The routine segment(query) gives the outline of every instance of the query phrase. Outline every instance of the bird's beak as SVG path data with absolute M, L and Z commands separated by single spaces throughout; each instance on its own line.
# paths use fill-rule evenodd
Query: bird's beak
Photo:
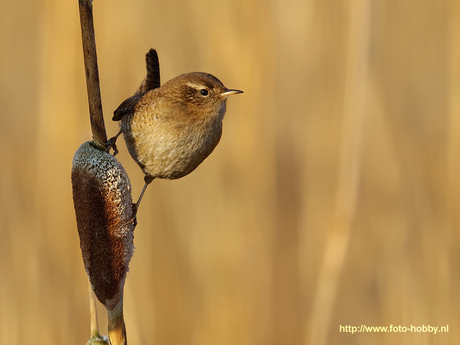
M 243 91 L 234 89 L 225 89 L 224 92 L 223 91 L 220 95 L 223 97 L 226 97 L 230 95 L 243 93 Z

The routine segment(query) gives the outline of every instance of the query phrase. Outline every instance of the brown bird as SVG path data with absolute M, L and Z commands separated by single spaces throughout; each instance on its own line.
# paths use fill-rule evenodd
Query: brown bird
M 214 149 L 220 140 L 222 133 L 222 123 L 226 110 L 226 100 L 229 95 L 243 93 L 239 90 L 226 88 L 219 79 L 210 74 L 201 72 L 195 72 L 183 74 L 169 81 L 160 87 L 160 83 L 158 63 L 154 64 L 156 54 L 152 49 L 147 55 L 147 76 L 135 95 L 125 100 L 114 112 L 113 121 L 121 121 L 119 134 L 123 133 L 129 153 L 145 173 L 145 184 L 135 208 L 137 210 L 146 188 L 155 178 L 176 179 L 183 177 L 195 170 Z M 149 71 L 149 53 L 151 62 Z

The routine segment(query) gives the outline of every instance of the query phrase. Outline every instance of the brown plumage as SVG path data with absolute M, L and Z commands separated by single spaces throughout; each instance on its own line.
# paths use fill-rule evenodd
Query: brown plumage
M 160 78 L 159 59 L 157 53 L 155 49 L 150 49 L 146 56 L 146 64 L 147 74 L 144 80 L 141 84 L 135 94 L 143 94 L 152 89 L 160 87 Z
M 239 90 L 227 89 L 220 80 L 210 74 L 199 72 L 183 74 L 171 80 L 159 88 L 159 71 L 148 76 L 139 90 L 148 89 L 145 93 L 137 93 L 123 102 L 114 112 L 113 120 L 121 120 L 120 127 L 125 139 L 129 152 L 145 174 L 145 185 L 137 204 L 138 205 L 147 185 L 155 178 L 176 179 L 185 176 L 197 168 L 201 163 L 214 149 L 220 140 L 222 132 L 222 123 L 226 110 L 226 100 L 229 95 L 243 93 Z

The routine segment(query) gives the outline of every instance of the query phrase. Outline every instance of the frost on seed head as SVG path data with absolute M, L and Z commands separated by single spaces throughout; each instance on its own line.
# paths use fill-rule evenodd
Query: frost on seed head
M 104 304 L 109 310 L 115 306 L 122 295 L 124 283 L 129 263 L 133 253 L 133 247 L 134 228 L 131 189 L 129 178 L 121 164 L 111 155 L 101 150 L 91 142 L 84 142 L 74 155 L 72 170 L 72 184 L 74 204 L 83 259 L 85 267 L 94 291 L 100 302 Z

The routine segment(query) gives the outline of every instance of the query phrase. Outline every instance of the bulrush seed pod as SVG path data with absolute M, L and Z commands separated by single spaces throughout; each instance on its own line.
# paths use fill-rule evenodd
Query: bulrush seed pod
M 130 181 L 123 167 L 113 156 L 97 147 L 93 142 L 89 141 L 82 144 L 75 154 L 72 169 L 72 180 L 73 198 L 81 249 L 85 268 L 94 291 L 99 301 L 106 307 L 109 312 L 122 305 L 123 289 L 129 262 L 133 253 L 133 238 L 134 224 Z

